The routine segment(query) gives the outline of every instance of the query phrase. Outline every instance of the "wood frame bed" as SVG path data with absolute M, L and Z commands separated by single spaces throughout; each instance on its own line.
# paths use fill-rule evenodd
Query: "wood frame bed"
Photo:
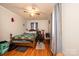
M 10 39 L 11 39 L 10 43 L 14 43 L 15 45 L 22 46 L 29 46 L 34 48 L 35 46 L 35 37 L 33 40 L 32 38 L 30 42 L 29 40 L 30 39 L 15 39 L 11 33 L 10 35 Z M 23 41 L 24 40 L 24 42 L 12 42 L 15 40 L 19 40 Z M 28 40 L 29 42 L 27 42 Z M 25 43 L 25 41 L 26 41 L 26 42 Z

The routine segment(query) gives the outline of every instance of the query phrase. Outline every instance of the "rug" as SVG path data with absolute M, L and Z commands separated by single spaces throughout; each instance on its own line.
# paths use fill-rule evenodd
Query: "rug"
M 40 42 L 37 42 L 36 47 L 36 49 L 45 49 L 45 44 L 42 42 L 38 43 Z
M 21 47 L 17 47 L 16 50 L 16 51 L 25 52 L 28 48 L 29 47 L 25 47 L 19 46 Z

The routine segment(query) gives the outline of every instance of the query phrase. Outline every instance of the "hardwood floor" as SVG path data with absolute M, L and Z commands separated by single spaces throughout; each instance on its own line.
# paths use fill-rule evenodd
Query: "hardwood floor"
M 3 56 L 52 56 L 52 54 L 50 50 L 48 42 L 45 42 L 45 49 L 43 50 L 37 50 L 34 48 L 27 48 L 29 49 L 24 52 L 20 52 L 15 50 L 15 49 L 4 54 Z

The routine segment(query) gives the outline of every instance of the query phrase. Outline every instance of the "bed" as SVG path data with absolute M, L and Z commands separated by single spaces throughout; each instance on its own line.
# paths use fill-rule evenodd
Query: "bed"
M 14 35 L 10 34 L 11 43 L 14 43 L 16 45 L 23 46 L 27 46 L 34 47 L 35 45 L 36 34 L 34 33 L 26 33 L 22 34 L 13 36 Z

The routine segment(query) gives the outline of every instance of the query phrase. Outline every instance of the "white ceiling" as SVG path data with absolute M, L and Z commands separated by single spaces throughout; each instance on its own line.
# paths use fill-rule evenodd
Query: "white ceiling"
M 1 3 L 0 5 L 1 5 L 6 8 L 19 15 L 27 19 L 38 19 L 43 20 L 41 19 L 46 20 L 47 18 L 47 20 L 51 18 L 51 12 L 52 14 L 54 4 L 48 3 L 37 3 L 39 4 L 35 3 Z M 31 17 L 26 13 L 24 11 L 25 7 L 26 8 L 30 6 L 33 6 L 39 9 L 39 11 L 44 12 L 42 13 L 38 16 Z

